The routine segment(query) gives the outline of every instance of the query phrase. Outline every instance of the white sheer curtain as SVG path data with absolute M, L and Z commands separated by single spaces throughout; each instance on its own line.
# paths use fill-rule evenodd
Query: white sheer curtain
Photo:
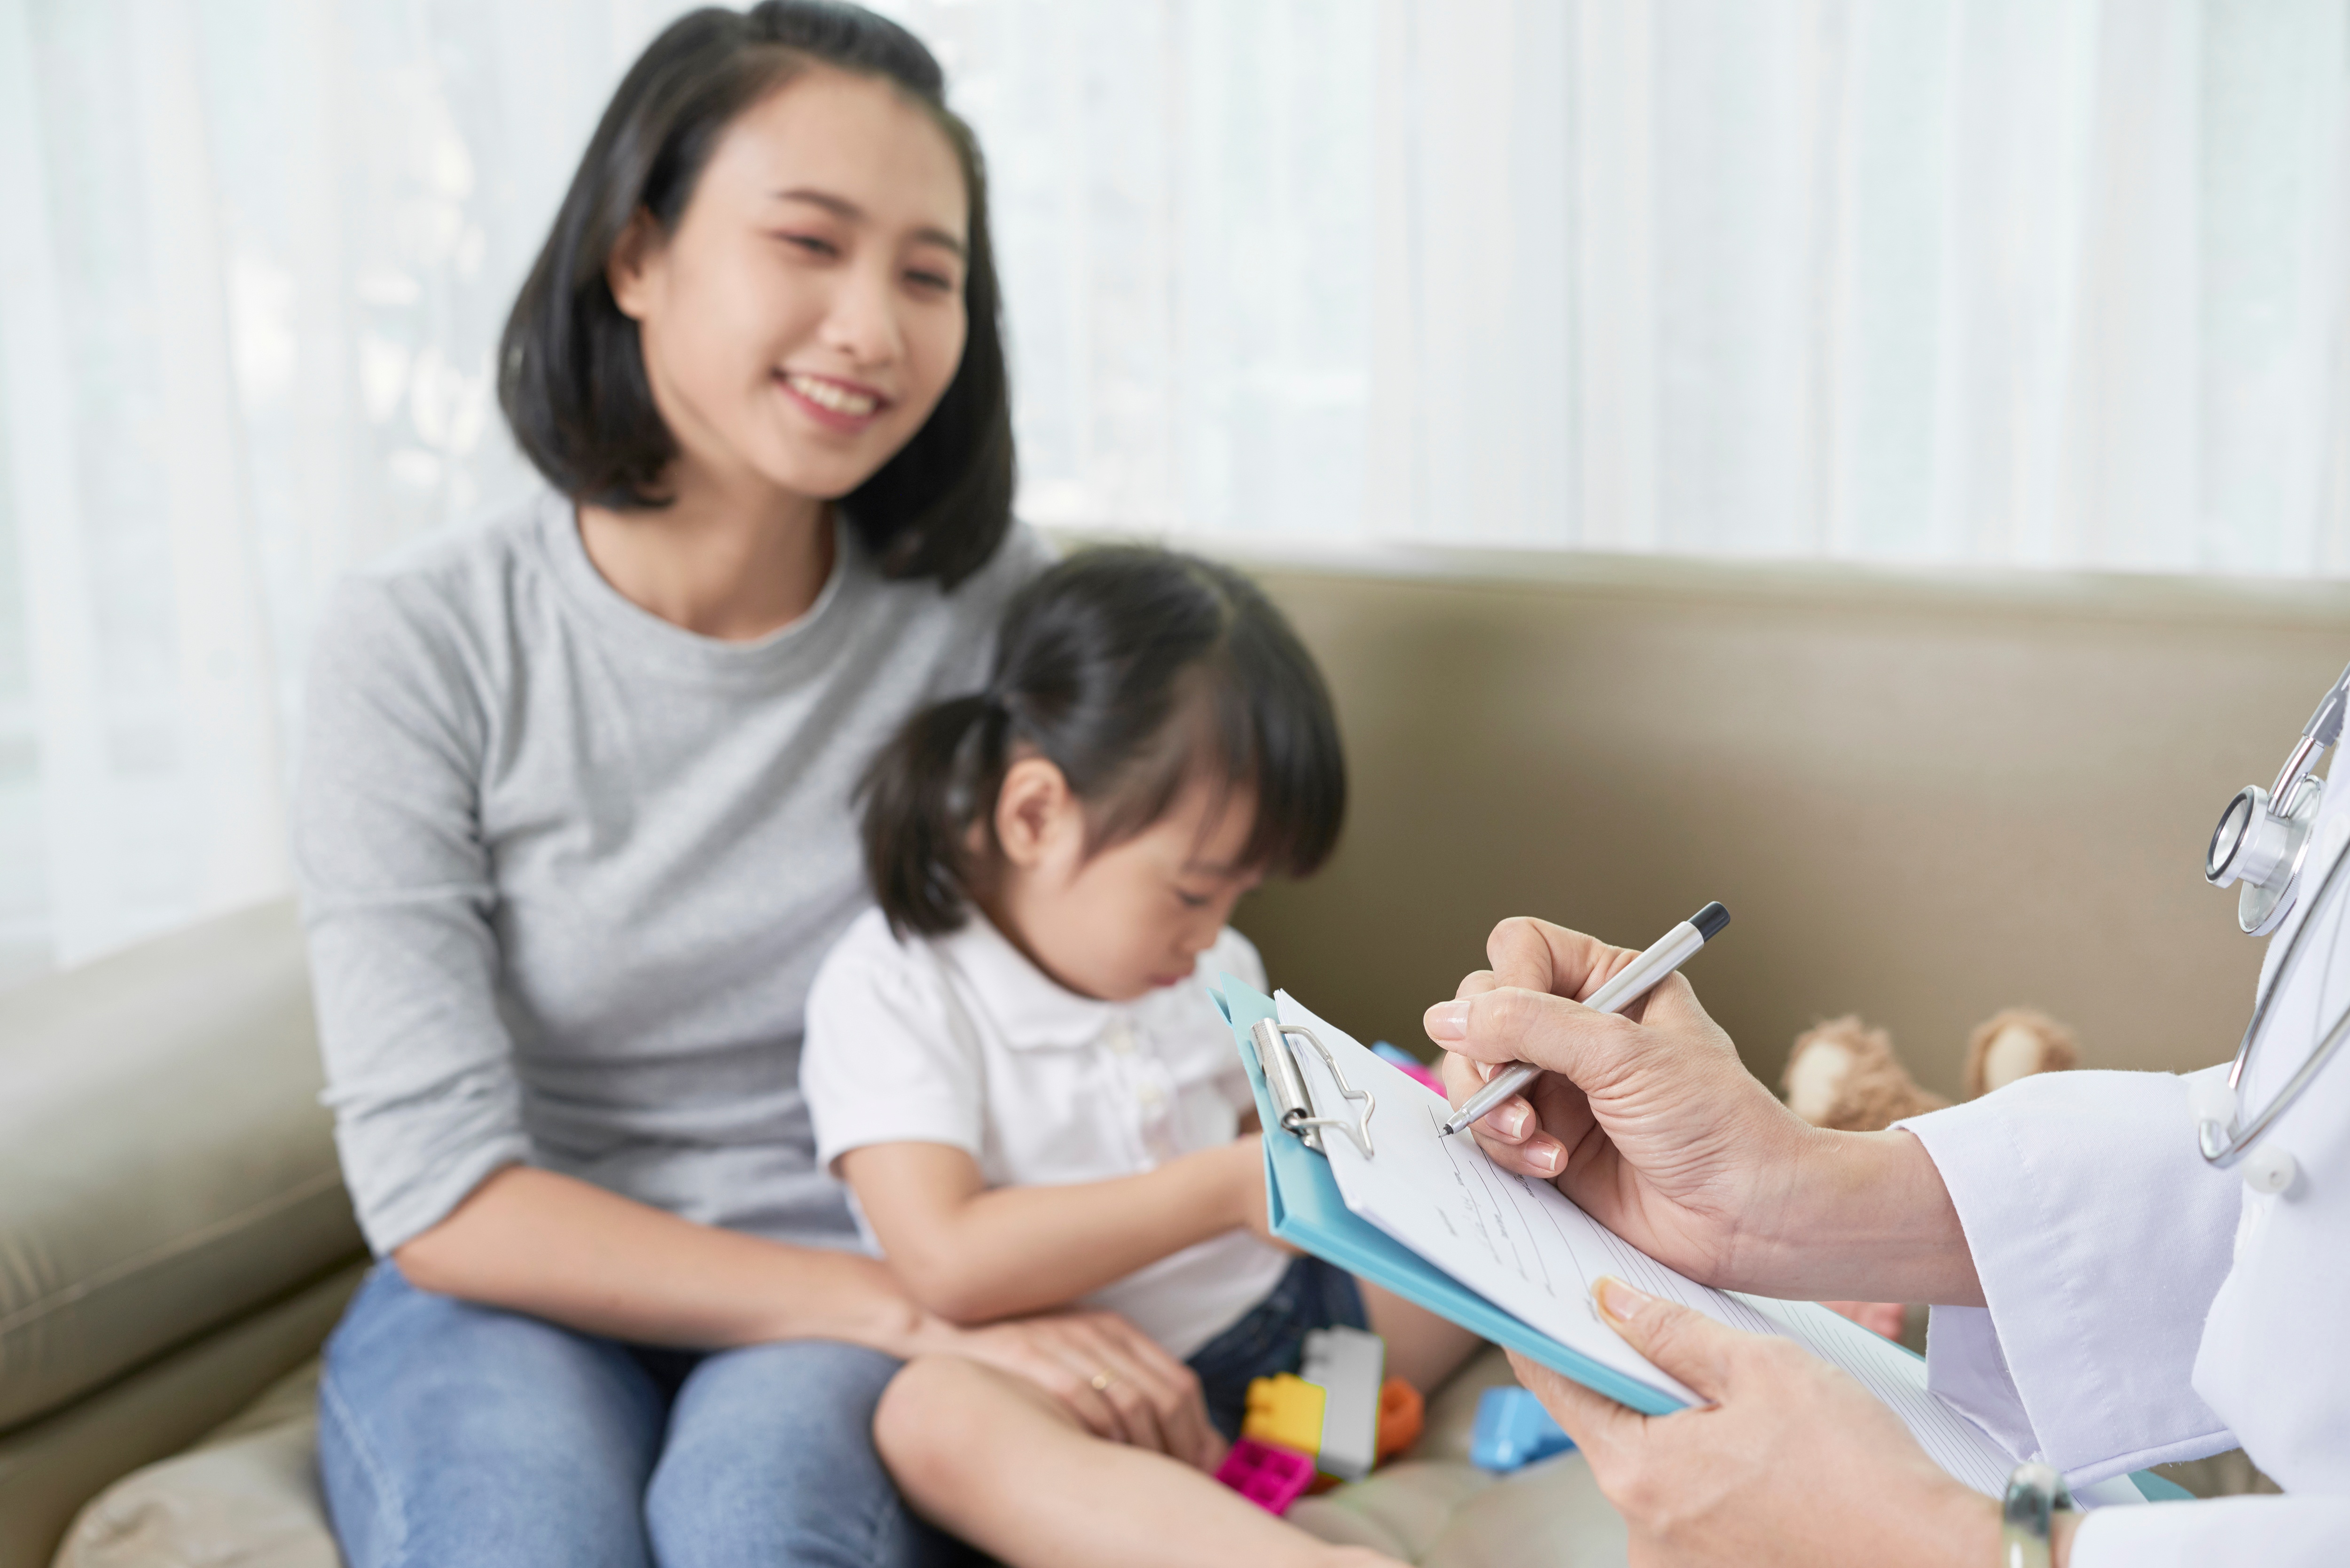
M 2325 576 L 2350 572 L 2350 23 L 2335 0 L 884 0 L 937 47 L 992 160 L 1028 515 L 1187 538 L 1423 543 Z M 284 888 L 283 805 L 307 629 L 335 574 L 403 540 L 481 515 L 530 483 L 495 416 L 487 358 L 507 305 L 608 92 L 676 0 L 0 0 L 0 980 Z
M 526 475 L 498 426 L 487 365 L 507 305 L 611 84 L 674 4 L 615 4 L 592 13 L 558 0 L 505 0 L 482 6 L 326 0 L 0 0 L 0 980 L 68 961 L 286 888 L 283 815 L 303 650 L 326 584 L 350 564 L 519 492 Z
M 1379 262 L 1369 533 L 1407 539 L 2106 568 L 2339 575 L 2350 563 L 2350 388 L 2345 388 L 2350 42 L 2338 0 L 1386 0 L 1381 44 Z

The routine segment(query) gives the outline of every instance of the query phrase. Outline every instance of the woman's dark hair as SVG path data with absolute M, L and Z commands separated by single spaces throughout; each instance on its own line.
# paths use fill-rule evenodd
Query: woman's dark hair
M 818 64 L 889 81 L 931 116 L 956 151 L 969 195 L 964 297 L 969 330 L 961 363 L 938 405 L 910 441 L 841 503 L 844 513 L 885 576 L 937 577 L 951 587 L 989 559 L 1009 524 L 1015 469 L 998 288 L 990 244 L 984 166 L 971 129 L 944 105 L 942 71 L 926 47 L 907 29 L 859 7 L 829 0 L 764 0 L 744 11 L 697 9 L 669 26 L 633 65 L 605 111 L 509 318 L 500 345 L 499 402 L 524 452 L 560 493 L 622 511 L 666 506 L 659 483 L 678 446 L 654 404 L 635 322 L 619 310 L 605 277 L 611 253 L 639 211 L 672 233 L 717 142 L 735 118 L 800 71 Z
M 1088 855 L 1138 835 L 1161 817 L 1194 779 L 1253 793 L 1256 815 L 1239 864 L 1293 876 L 1309 875 L 1329 857 L 1342 826 L 1347 792 L 1344 759 L 1329 698 L 1315 665 L 1283 616 L 1251 581 L 1231 567 L 1190 556 L 1139 547 L 1104 547 L 1079 553 L 1035 578 L 1007 605 L 988 682 L 983 691 L 936 704 L 916 714 L 868 767 L 864 782 L 863 843 L 871 884 L 894 930 L 934 935 L 958 929 L 990 860 L 973 843 L 994 844 L 994 809 L 1008 766 L 1027 750 L 1054 763 L 1087 812 Z

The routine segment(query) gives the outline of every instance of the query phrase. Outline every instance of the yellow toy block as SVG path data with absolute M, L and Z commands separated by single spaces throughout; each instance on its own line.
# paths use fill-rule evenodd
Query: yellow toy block
M 1287 1373 L 1252 1380 L 1247 1392 L 1243 1436 L 1311 1457 L 1317 1455 L 1321 1446 L 1326 1395 L 1323 1387 Z

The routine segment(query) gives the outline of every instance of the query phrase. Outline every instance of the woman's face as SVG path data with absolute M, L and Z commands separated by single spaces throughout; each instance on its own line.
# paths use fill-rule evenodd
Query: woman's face
M 721 137 L 673 233 L 665 235 L 645 216 L 616 249 L 608 274 L 619 307 L 638 323 L 655 403 L 689 463 L 726 490 L 758 485 L 827 500 L 855 490 L 920 430 L 954 375 L 966 339 L 965 278 L 968 194 L 955 151 L 930 116 L 887 82 L 821 67 L 801 73 L 737 118 Z

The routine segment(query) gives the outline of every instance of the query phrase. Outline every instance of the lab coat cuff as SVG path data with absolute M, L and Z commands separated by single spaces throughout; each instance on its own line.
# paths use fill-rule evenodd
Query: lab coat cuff
M 2189 1384 L 2209 1304 L 2230 1267 L 2236 1185 L 2206 1168 L 2194 1149 L 2186 1085 L 2169 1075 L 2079 1071 L 2029 1077 L 1979 1100 L 1899 1124 L 1923 1142 L 1952 1199 L 1983 1290 L 1988 1310 L 1937 1308 L 1929 1334 L 1929 1385 L 2020 1457 L 2040 1458 L 2081 1485 L 2123 1471 L 2147 1453 L 2216 1452 L 2234 1440 Z

